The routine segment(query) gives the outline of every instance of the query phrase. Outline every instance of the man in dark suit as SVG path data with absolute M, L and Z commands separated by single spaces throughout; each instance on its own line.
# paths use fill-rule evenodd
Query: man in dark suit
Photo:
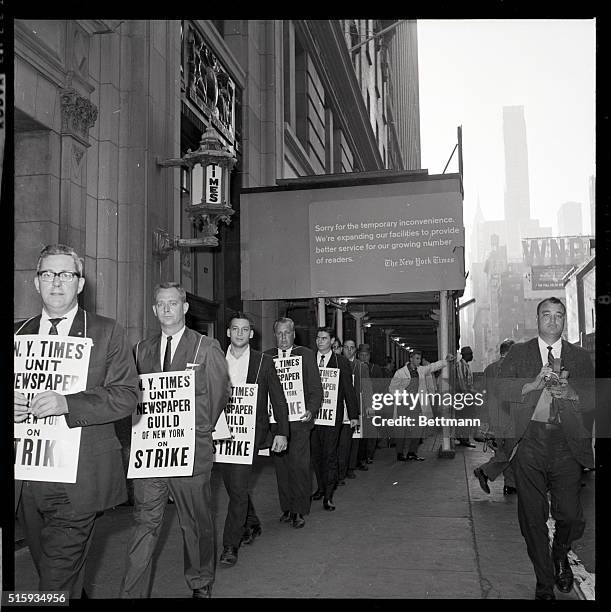
M 537 581 L 535 599 L 554 600 L 554 582 L 561 592 L 569 592 L 574 581 L 567 557 L 572 542 L 582 536 L 585 526 L 580 499 L 581 467 L 593 467 L 593 456 L 590 437 L 583 425 L 583 415 L 594 409 L 594 384 L 592 363 L 586 351 L 561 339 L 566 313 L 564 304 L 556 297 L 542 300 L 537 307 L 538 337 L 524 343 L 515 344 L 504 359 L 499 372 L 499 395 L 510 402 L 517 448 L 513 460 L 518 499 L 518 515 L 521 531 L 526 541 L 528 554 L 533 563 Z M 549 510 L 547 491 L 551 492 L 551 514 L 555 521 L 555 533 L 550 557 L 547 522 Z
M 269 349 L 264 353 L 277 357 L 301 356 L 305 412 L 298 421 L 290 421 L 288 450 L 274 455 L 280 504 L 283 511 L 279 521 L 291 523 L 294 528 L 302 528 L 305 524 L 304 515 L 308 514 L 310 509 L 311 480 L 310 471 L 310 435 L 313 424 L 322 403 L 323 393 L 319 372 L 312 351 L 307 348 L 294 345 L 295 332 L 293 319 L 281 318 L 276 320 L 273 327 L 277 345 L 277 349 Z
M 371 412 L 372 388 L 367 365 L 356 358 L 357 349 L 355 341 L 351 339 L 346 339 L 343 348 L 343 353 L 348 362 L 351 372 L 353 384 L 359 405 L 359 416 Z M 338 484 L 345 484 L 345 478 L 353 479 L 357 477 L 354 472 L 357 465 L 358 450 L 361 438 L 353 437 L 353 427 L 344 421 L 340 435 L 338 447 Z M 365 434 L 362 430 L 361 436 Z
M 335 333 L 332 328 L 323 326 L 317 329 L 316 343 L 318 348 L 316 355 L 316 362 L 319 368 L 334 368 L 339 370 L 339 380 L 335 411 L 335 423 L 331 425 L 315 424 L 311 435 L 311 456 L 317 482 L 317 491 L 312 495 L 312 499 L 317 500 L 323 497 L 323 506 L 325 510 L 334 511 L 335 507 L 333 500 L 333 493 L 338 483 L 338 471 L 337 450 L 343 418 L 343 409 L 345 404 L 351 428 L 358 426 L 359 408 L 358 403 L 352 380 L 351 369 L 345 357 L 334 353 L 331 348 Z
M 482 489 L 489 494 L 490 490 L 487 480 L 494 481 L 502 472 L 504 476 L 503 495 L 509 495 L 516 493 L 514 473 L 509 461 L 515 440 L 504 436 L 510 423 L 509 404 L 497 396 L 497 380 L 499 371 L 504 358 L 515 341 L 508 339 L 500 344 L 500 358 L 487 366 L 484 370 L 488 423 L 494 439 L 494 455 L 490 460 L 474 469 L 474 474 L 478 479 Z
M 227 332 L 230 342 L 226 355 L 232 386 L 239 386 L 245 383 L 258 384 L 257 392 L 255 437 L 253 460 L 260 448 L 269 447 L 268 433 L 274 435 L 270 451 L 279 453 L 286 450 L 289 431 L 288 406 L 272 358 L 251 348 L 249 343 L 254 334 L 253 325 L 248 315 L 238 312 L 232 317 Z M 249 492 L 249 480 L 253 464 L 219 463 L 227 493 L 229 497 L 229 502 L 223 535 L 223 550 L 220 560 L 221 566 L 232 567 L 237 561 L 240 543 L 249 544 L 262 532 Z M 268 397 L 271 402 L 275 423 L 270 427 L 268 411 Z
M 166 282 L 155 287 L 153 310 L 161 326 L 161 332 L 139 343 L 135 347 L 136 363 L 140 375 L 165 371 L 195 370 L 195 448 L 193 472 L 191 476 L 158 477 L 134 479 L 135 517 L 136 524 L 128 545 L 126 570 L 120 596 L 127 598 L 149 597 L 152 558 L 159 534 L 169 494 L 173 496 L 183 536 L 185 579 L 195 598 L 210 598 L 215 575 L 215 552 L 210 480 L 213 458 L 212 431 L 227 402 L 230 387 L 226 360 L 218 342 L 186 327 L 184 318 L 189 306 L 186 300 L 186 292 L 177 282 Z
M 356 470 L 367 471 L 367 464 L 372 464 L 377 444 L 379 432 L 378 428 L 372 425 L 373 410 L 369 409 L 363 415 L 362 421 L 363 425 L 362 437 L 359 441 Z M 385 393 L 387 389 L 387 381 L 381 368 L 376 364 L 371 361 L 371 352 L 369 344 L 363 343 L 358 345 L 358 359 L 367 366 L 371 383 L 371 393 Z M 371 396 L 367 399 L 371 404 Z
M 49 390 L 37 394 L 29 404 L 23 393 L 14 391 L 14 418 L 16 423 L 23 422 L 31 415 L 38 418 L 63 415 L 69 428 L 81 427 L 76 483 L 32 481 L 16 481 L 15 504 L 39 577 L 38 590 L 43 591 L 67 591 L 71 599 L 81 597 L 87 556 L 91 542 L 96 518 L 107 508 L 121 504 L 127 497 L 120 444 L 115 434 L 113 422 L 131 414 L 137 403 L 137 376 L 128 340 L 123 330 L 114 320 L 78 309 L 77 296 L 84 288 L 83 261 L 73 249 L 65 244 L 47 245 L 38 258 L 35 286 L 42 299 L 42 314 L 15 325 L 15 334 L 44 334 L 92 338 L 93 344 L 89 360 L 86 391 L 65 395 Z

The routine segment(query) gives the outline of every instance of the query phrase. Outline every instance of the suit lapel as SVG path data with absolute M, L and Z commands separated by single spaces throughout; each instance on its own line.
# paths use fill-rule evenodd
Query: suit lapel
M 142 363 L 146 363 L 144 371 L 155 373 L 162 372 L 162 367 L 160 354 L 161 338 L 161 333 L 158 333 L 153 339 L 150 349 L 151 353 L 147 356 L 143 355 L 143 359 L 148 360 L 148 363 L 144 362 Z
M 73 322 L 69 331 L 69 336 L 78 336 L 83 337 L 85 330 L 85 312 L 83 309 L 79 308 L 74 318 Z M 90 330 L 87 330 L 89 334 L 89 337 L 91 337 Z
M 29 320 L 24 326 L 23 323 L 21 329 L 17 328 L 19 330 L 18 335 L 38 334 L 39 330 L 41 317 L 43 315 L 39 315 Z
M 249 384 L 255 384 L 257 377 L 257 373 L 259 369 L 259 364 L 261 360 L 262 356 L 260 352 L 250 349 L 249 356 L 249 361 L 247 373 L 247 377 L 246 382 Z
M 190 337 L 188 334 L 189 330 L 186 327 L 176 349 L 172 360 L 170 369 L 173 371 L 178 371 L 186 369 L 186 365 L 189 358 L 188 352 L 192 343 L 190 341 Z

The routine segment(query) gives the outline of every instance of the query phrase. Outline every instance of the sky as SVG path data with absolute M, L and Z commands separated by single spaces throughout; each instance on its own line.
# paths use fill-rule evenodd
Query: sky
M 457 126 L 462 125 L 463 137 L 464 205 L 464 223 L 468 234 L 474 217 L 478 196 L 485 220 L 503 219 L 504 193 L 503 106 L 519 105 L 524 107 L 528 149 L 531 216 L 556 229 L 558 207 L 566 201 L 582 202 L 583 232 L 590 229 L 589 177 L 595 173 L 595 20 L 564 19 L 560 20 L 417 20 L 422 168 L 427 168 L 430 174 L 441 174 L 456 142 Z M 458 172 L 456 152 L 446 172 Z

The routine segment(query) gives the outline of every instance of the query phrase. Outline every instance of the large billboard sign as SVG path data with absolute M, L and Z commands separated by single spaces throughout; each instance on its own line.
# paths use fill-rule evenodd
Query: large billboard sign
M 465 285 L 464 270 L 464 233 L 459 175 L 419 175 L 398 181 L 328 187 L 250 189 L 241 193 L 242 299 L 288 299 L 348 295 L 352 296 L 463 289 Z
M 564 286 L 563 277 L 572 267 L 581 265 L 590 254 L 592 236 L 564 236 L 556 237 L 526 238 L 522 240 L 523 260 L 527 267 L 524 285 L 525 297 L 543 299 L 553 295 L 561 297 L 564 295 Z

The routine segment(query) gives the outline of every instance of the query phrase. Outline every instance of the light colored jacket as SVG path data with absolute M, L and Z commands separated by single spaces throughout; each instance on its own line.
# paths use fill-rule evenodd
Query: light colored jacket
M 427 393 L 436 393 L 436 388 L 431 385 L 431 381 L 427 379 L 431 376 L 433 372 L 440 370 L 447 365 L 447 360 L 441 360 L 425 365 L 421 365 L 417 367 L 419 379 L 418 388 L 418 392 L 422 398 L 420 405 L 422 414 L 432 418 L 433 415 L 431 405 L 428 400 Z M 408 363 L 396 371 L 389 385 L 389 393 L 406 390 L 409 385 L 411 380 Z M 396 418 L 396 410 L 397 406 L 395 404 L 395 414 L 394 418 Z

